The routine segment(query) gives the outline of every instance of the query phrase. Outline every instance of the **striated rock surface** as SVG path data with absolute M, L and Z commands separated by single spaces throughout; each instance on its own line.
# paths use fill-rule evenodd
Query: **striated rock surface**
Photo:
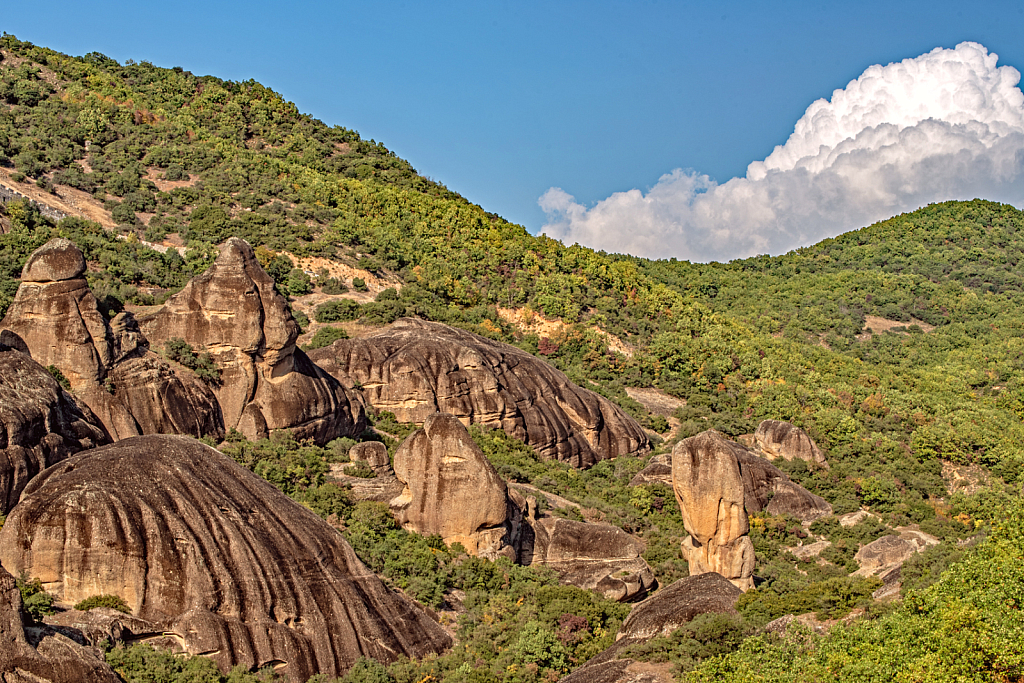
M 629 483 L 630 486 L 635 486 L 656 483 L 662 483 L 672 486 L 672 458 L 671 453 L 663 453 L 653 457 L 644 469 L 637 473 Z
M 744 487 L 744 501 L 748 514 L 763 511 L 773 515 L 788 514 L 804 522 L 809 522 L 832 513 L 832 506 L 821 497 L 811 493 L 791 480 L 787 475 L 766 460 L 737 445 L 732 451 L 738 462 Z
M 447 544 L 462 543 L 470 554 L 492 558 L 500 556 L 515 557 L 511 506 L 506 485 L 460 421 L 452 415 L 435 414 L 426 418 L 423 428 L 415 431 L 399 446 L 394 459 L 394 473 L 404 486 L 403 493 L 390 502 L 398 522 L 406 528 L 424 535 L 439 534 Z
M 543 565 L 556 570 L 564 583 L 596 591 L 613 600 L 626 601 L 640 598 L 657 584 L 649 564 L 640 556 L 644 549 L 641 542 L 621 529 L 612 525 L 582 522 L 556 517 L 544 517 L 539 519 L 530 519 L 523 530 L 523 539 L 520 552 L 520 562 L 525 565 Z
M 22 271 L 22 282 L 5 317 L 0 323 L 3 342 L 26 352 L 42 366 L 56 366 L 68 380 L 75 393 L 95 414 L 110 437 L 116 439 L 151 433 L 180 433 L 221 437 L 224 433 L 220 412 L 212 392 L 189 373 L 177 374 L 152 351 L 129 314 L 120 314 L 111 326 L 104 317 L 84 277 L 85 261 L 79 249 L 68 240 L 60 238 L 47 242 L 30 256 Z
M 0 679 L 6 683 L 115 683 L 121 680 L 104 661 L 101 651 L 83 646 L 51 628 L 44 626 L 25 629 L 20 592 L 13 577 L 7 570 L 0 566 Z
M 0 345 L 0 515 L 9 512 L 29 480 L 45 468 L 81 450 L 109 442 L 108 438 L 94 415 L 63 390 L 49 372 L 22 352 Z
M 403 318 L 383 330 L 367 337 L 338 341 L 327 347 L 309 352 L 312 359 L 341 381 L 360 384 L 365 397 L 376 409 L 393 412 L 400 421 L 422 423 L 434 412 L 451 413 L 467 424 L 474 423 L 500 428 L 533 446 L 543 457 L 561 460 L 578 467 L 589 467 L 597 461 L 626 454 L 642 454 L 650 450 L 649 441 L 639 424 L 611 402 L 572 383 L 563 373 L 520 349 L 438 323 Z
M 745 504 L 744 484 L 737 458 L 738 453 L 746 453 L 745 449 L 712 429 L 679 442 L 673 450 L 673 486 L 686 529 L 691 534 L 682 542 L 682 553 L 689 564 L 691 576 L 715 571 L 743 590 L 753 587 L 754 550 L 748 535 L 749 525 Z
M 349 487 L 352 498 L 357 501 L 371 501 L 388 503 L 402 493 L 405 487 L 397 478 L 392 469 L 386 446 L 379 442 L 360 442 L 352 446 L 349 452 L 351 463 L 335 463 L 331 465 L 330 475 L 332 482 Z M 370 478 L 353 476 L 347 472 L 358 462 L 363 462 L 373 470 L 374 476 Z
M 618 659 L 621 652 L 631 645 L 644 642 L 660 636 L 667 636 L 699 615 L 706 613 L 736 613 L 735 605 L 742 591 L 717 573 L 707 573 L 682 579 L 659 591 L 649 598 L 635 605 L 617 634 L 615 644 L 590 660 L 571 674 L 561 680 L 565 683 L 671 683 L 676 680 L 672 675 L 670 666 L 654 666 L 629 659 Z
M 161 631 L 174 636 L 187 652 L 211 656 L 224 670 L 239 663 L 247 667 L 275 666 L 292 681 L 303 681 L 318 671 L 330 677 L 342 675 L 361 655 L 388 662 L 404 655 L 418 657 L 447 648 L 451 639 L 408 599 L 387 589 L 358 559 L 342 537 L 310 511 L 215 450 L 187 437 L 143 436 L 72 456 L 33 479 L 0 532 L 0 561 L 14 572 L 26 571 L 66 603 L 99 594 L 117 594 L 129 604 L 135 617 L 158 625 Z
M 216 261 L 206 272 L 192 280 L 157 311 L 139 318 L 140 329 L 151 342 L 161 346 L 171 338 L 181 338 L 194 347 L 206 347 L 221 371 L 221 382 L 215 391 L 226 427 L 235 428 L 250 439 L 265 437 L 271 430 L 290 428 L 298 439 L 311 438 L 321 444 L 338 437 L 358 435 L 365 427 L 365 416 L 361 403 L 336 380 L 311 361 L 295 344 L 299 331 L 284 298 L 274 290 L 274 282 L 257 261 L 253 249 L 241 239 L 231 238 L 222 245 Z
M 787 460 L 800 459 L 828 469 L 828 464 L 824 453 L 810 437 L 801 429 L 788 422 L 773 420 L 764 420 L 759 425 L 753 437 L 754 444 L 763 456 L 771 460 L 781 457 Z
M 378 474 L 391 472 L 391 465 L 389 456 L 386 447 L 383 443 L 375 441 L 368 441 L 355 444 L 351 448 L 349 452 L 349 457 L 352 462 L 363 462 Z

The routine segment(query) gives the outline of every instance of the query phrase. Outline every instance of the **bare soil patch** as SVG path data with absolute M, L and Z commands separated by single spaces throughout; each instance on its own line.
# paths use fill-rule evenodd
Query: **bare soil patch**
M 0 168 L 0 183 L 19 192 L 33 201 L 46 205 L 71 216 L 75 216 L 96 222 L 108 229 L 116 227 L 116 223 L 112 220 L 110 212 L 106 211 L 102 203 L 90 194 L 77 189 L 62 185 L 55 186 L 56 194 L 52 194 L 39 188 L 32 182 L 15 182 L 12 178 L 12 173 L 10 169 Z
M 505 321 L 521 331 L 536 334 L 540 337 L 555 338 L 571 327 L 560 319 L 549 319 L 542 315 L 524 308 L 504 308 L 498 307 L 499 316 Z M 614 335 L 593 326 L 588 329 L 596 333 L 604 338 L 610 350 L 627 357 L 632 357 L 635 351 L 634 347 Z
M 870 339 L 873 334 L 882 334 L 900 327 L 906 328 L 912 325 L 917 325 L 924 333 L 928 333 L 934 330 L 935 326 L 929 324 L 923 321 L 913 318 L 906 322 L 891 320 L 876 316 L 870 315 L 865 315 L 865 331 L 861 334 L 857 335 L 857 339 L 862 340 Z M 905 330 L 896 330 L 897 333 L 908 334 Z

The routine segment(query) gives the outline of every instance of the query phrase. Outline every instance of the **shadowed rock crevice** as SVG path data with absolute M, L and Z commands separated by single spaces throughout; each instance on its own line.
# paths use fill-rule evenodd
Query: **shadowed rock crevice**
M 418 657 L 445 649 L 451 642 L 442 629 L 408 599 L 389 590 L 360 562 L 343 538 L 320 518 L 218 452 L 186 437 L 148 436 L 126 440 L 70 458 L 35 478 L 0 532 L 0 561 L 15 571 L 27 570 L 62 600 L 70 603 L 97 594 L 116 594 L 126 600 L 135 616 L 177 636 L 188 653 L 208 653 L 224 669 L 239 663 L 254 668 L 278 660 L 291 680 L 301 681 L 318 672 L 334 677 L 342 674 L 362 655 L 389 663 L 402 655 Z
M 364 398 L 378 410 L 393 412 L 400 421 L 422 424 L 432 413 L 440 412 L 454 415 L 466 424 L 482 424 L 502 430 L 534 447 L 542 457 L 561 460 L 578 467 L 588 467 L 601 460 L 628 454 L 643 454 L 650 450 L 649 440 L 638 423 L 605 398 L 572 383 L 563 373 L 520 349 L 438 323 L 405 318 L 368 337 L 338 341 L 327 347 L 309 352 L 312 359 L 344 383 L 361 385 Z

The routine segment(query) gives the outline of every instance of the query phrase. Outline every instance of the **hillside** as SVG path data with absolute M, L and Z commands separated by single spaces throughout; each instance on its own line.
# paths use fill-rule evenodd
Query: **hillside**
M 733 438 L 752 434 L 762 420 L 786 420 L 804 429 L 828 454 L 828 470 L 797 460 L 775 462 L 788 476 L 831 504 L 836 516 L 865 509 L 878 517 L 848 529 L 831 518 L 803 526 L 789 517 L 761 514 L 752 525 L 760 583 L 740 601 L 741 621 L 724 625 L 701 656 L 683 657 L 691 641 L 664 643 L 679 676 L 708 659 L 700 675 L 745 675 L 786 647 L 803 657 L 808 677 L 836 669 L 814 657 L 852 652 L 886 628 L 902 633 L 931 627 L 907 611 L 918 605 L 945 620 L 950 603 L 974 605 L 967 629 L 980 629 L 993 600 L 1007 598 L 987 582 L 971 593 L 962 584 L 996 561 L 1009 578 L 1016 572 L 1011 520 L 978 550 L 964 551 L 1013 507 L 1024 472 L 1024 286 L 1018 265 L 1024 250 L 1024 211 L 982 200 L 935 204 L 787 254 L 711 264 L 648 260 L 599 252 L 534 236 L 421 175 L 382 144 L 315 120 L 255 81 L 236 83 L 144 63 L 120 64 L 97 53 L 71 57 L 4 36 L 0 44 L 0 185 L 39 200 L 0 203 L 0 318 L 10 307 L 26 257 L 53 237 L 68 237 L 85 253 L 87 281 L 105 316 L 127 309 L 143 315 L 212 265 L 219 244 L 234 236 L 247 240 L 306 331 L 300 341 L 322 347 L 339 336 L 365 336 L 405 316 L 441 322 L 515 345 L 564 371 L 571 380 L 616 402 L 648 429 L 662 457 L 680 440 L 711 428 Z M 400 530 L 381 508 L 353 501 L 326 480 L 330 466 L 351 444 L 320 447 L 279 435 L 270 441 L 225 443 L 222 450 L 324 517 L 335 515 L 360 559 L 419 602 L 443 609 L 457 593 L 464 601 L 454 629 L 465 648 L 431 662 L 357 666 L 346 680 L 532 681 L 569 672 L 609 645 L 625 613 L 621 606 L 563 586 L 543 570 L 465 559 L 436 540 Z M 670 484 L 629 484 L 650 459 L 616 458 L 581 472 L 495 430 L 470 431 L 501 476 L 549 494 L 560 516 L 612 523 L 646 541 L 645 558 L 663 586 L 687 574 L 678 549 L 685 532 Z M 816 611 L 824 621 L 866 607 L 870 618 L 891 609 L 869 597 L 877 585 L 853 575 L 857 547 L 913 524 L 942 541 L 909 563 L 907 587 L 924 589 L 967 553 L 959 569 L 894 612 L 815 646 L 780 643 L 756 630 L 783 614 Z M 392 450 L 414 428 L 383 412 L 375 417 L 378 434 Z M 809 533 L 833 544 L 819 562 L 790 555 Z M 979 658 L 1008 681 L 1020 675 L 1020 662 Z M 115 651 L 123 673 L 155 655 Z M 588 628 L 571 634 L 560 618 L 589 617 Z M 731 660 L 713 657 L 740 647 Z M 59 220 L 40 204 L 69 215 Z

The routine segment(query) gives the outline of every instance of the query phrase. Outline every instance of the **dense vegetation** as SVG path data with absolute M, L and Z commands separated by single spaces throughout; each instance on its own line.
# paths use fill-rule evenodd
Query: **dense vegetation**
M 4 35 L 0 40 L 0 167 L 17 181 L 34 182 L 42 192 L 73 188 L 92 196 L 119 225 L 115 231 L 76 217 L 53 223 L 24 201 L 0 206 L 0 315 L 10 306 L 26 256 L 53 236 L 67 236 L 82 248 L 91 267 L 86 275 L 106 315 L 129 305 L 158 303 L 211 264 L 217 243 L 232 235 L 246 238 L 283 295 L 300 298 L 312 291 L 331 297 L 310 313 L 319 326 L 309 346 L 322 346 L 347 334 L 341 324 L 383 325 L 410 315 L 457 325 L 536 353 L 582 384 L 616 401 L 648 427 L 667 437 L 669 423 L 626 396 L 625 387 L 656 387 L 687 402 L 674 415 L 679 427 L 658 449 L 711 426 L 731 436 L 752 432 L 762 418 L 790 420 L 808 431 L 828 452 L 829 470 L 783 462 L 788 475 L 831 502 L 837 514 L 867 507 L 877 516 L 847 529 L 829 517 L 806 529 L 793 520 L 762 515 L 751 520 L 760 582 L 740 603 L 740 617 L 706 618 L 631 655 L 673 662 L 678 675 L 731 681 L 760 670 L 765 680 L 929 680 L 955 668 L 961 680 L 1020 679 L 1020 608 L 1019 487 L 1024 481 L 1024 291 L 1024 212 L 985 201 L 940 203 L 782 256 L 703 265 L 611 255 L 533 235 L 421 176 L 380 143 L 310 118 L 266 87 L 92 55 L 69 57 Z M 453 618 L 461 643 L 451 654 L 421 663 L 359 664 L 344 681 L 530 681 L 556 677 L 608 645 L 625 610 L 586 592 L 561 586 L 546 572 L 468 558 L 460 549 L 402 531 L 380 506 L 356 502 L 327 476 L 331 462 L 346 462 L 350 439 L 320 447 L 296 442 L 286 433 L 252 444 L 232 433 L 222 450 L 341 528 L 362 559 L 394 585 Z M 628 485 L 644 461 L 624 458 L 582 471 L 539 459 L 531 449 L 500 432 L 473 429 L 473 436 L 504 477 L 570 499 L 577 507 L 549 507 L 549 513 L 614 523 L 646 539 L 646 557 L 663 583 L 687 573 L 677 548 L 685 530 L 669 487 Z M 857 548 L 910 522 L 944 540 L 903 567 L 908 598 L 888 612 L 872 602 L 873 581 L 850 577 Z M 257 680 L 271 674 L 218 673 L 203 660 L 176 660 L 140 647 L 109 654 L 126 680 Z M 861 606 L 869 616 L 824 638 L 807 633 L 780 639 L 758 631 L 767 621 L 787 613 L 814 612 L 822 619 L 842 617 Z M 980 466 L 985 485 L 973 495 L 947 495 L 942 464 Z M 507 323 L 498 307 L 561 320 L 565 325 L 549 339 Z M 312 280 L 292 259 L 312 255 L 360 270 L 349 285 L 325 272 Z M 215 383 L 219 378 L 201 351 L 172 343 L 164 353 Z M 412 429 L 383 413 L 367 435 L 393 448 Z M 811 534 L 832 541 L 821 562 L 797 560 L 788 550 Z M 50 607 L 40 585 L 22 576 L 23 593 L 37 619 Z M 380 275 L 402 283 L 366 299 L 367 279 Z M 990 538 L 971 551 L 956 543 L 991 529 Z M 158 252 L 149 245 L 171 236 L 185 249 Z M 614 335 L 628 354 L 609 350 Z

